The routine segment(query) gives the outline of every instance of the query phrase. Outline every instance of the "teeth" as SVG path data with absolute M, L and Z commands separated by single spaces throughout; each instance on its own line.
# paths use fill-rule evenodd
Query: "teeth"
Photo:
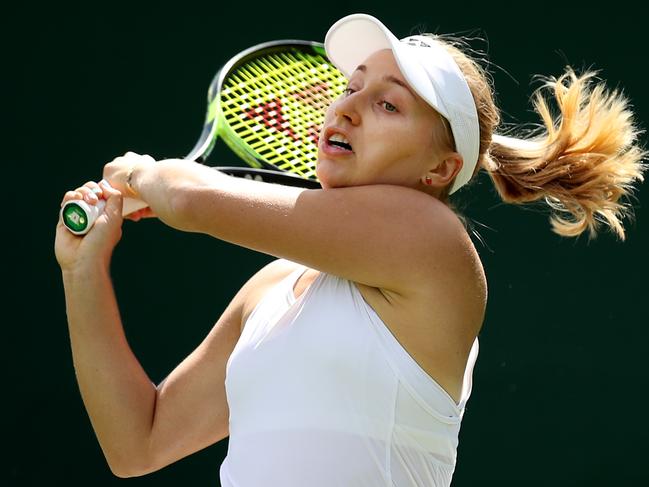
M 333 135 L 332 135 L 329 140 L 331 142 L 338 142 L 342 143 L 347 144 L 349 145 L 349 141 L 342 135 L 337 133 Z

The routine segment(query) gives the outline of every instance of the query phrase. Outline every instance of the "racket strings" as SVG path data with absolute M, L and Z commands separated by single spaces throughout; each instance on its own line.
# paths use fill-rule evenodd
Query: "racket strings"
M 278 169 L 309 178 L 315 178 L 318 138 L 327 106 L 344 91 L 346 80 L 323 56 L 294 49 L 288 52 L 266 54 L 249 61 L 232 72 L 224 83 L 220 98 L 220 106 L 228 126 L 239 139 L 261 159 Z

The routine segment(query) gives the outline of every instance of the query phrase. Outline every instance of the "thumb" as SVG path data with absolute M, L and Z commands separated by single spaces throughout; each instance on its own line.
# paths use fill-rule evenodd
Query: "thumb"
M 83 243 L 87 249 L 95 249 L 91 251 L 103 257 L 109 263 L 112 250 L 122 237 L 122 196 L 120 192 L 111 187 L 107 183 L 101 182 L 101 198 L 106 202 L 103 210 L 92 229 L 83 239 Z
M 102 180 L 101 184 L 103 195 L 103 197 L 106 201 L 106 205 L 104 212 L 107 218 L 111 222 L 115 222 L 120 225 L 122 220 L 123 198 L 121 192 L 113 188 L 106 182 Z

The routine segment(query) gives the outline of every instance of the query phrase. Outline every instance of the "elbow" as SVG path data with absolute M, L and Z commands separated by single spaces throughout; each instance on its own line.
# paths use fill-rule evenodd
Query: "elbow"
M 117 477 L 122 478 L 128 478 L 137 477 L 143 475 L 137 471 L 126 469 L 109 464 L 110 469 L 113 474 Z
M 128 454 L 123 451 L 111 453 L 105 452 L 105 457 L 111 472 L 117 477 L 122 478 L 126 478 L 139 477 L 155 471 L 162 467 L 157 467 L 150 461 L 141 456 Z
M 132 462 L 118 462 L 114 460 L 107 458 L 107 462 L 111 472 L 117 477 L 122 478 L 128 478 L 137 477 L 147 474 L 146 470 L 138 466 Z
M 108 465 L 113 475 L 120 478 L 126 478 L 137 477 L 145 474 L 139 469 L 135 469 L 133 465 L 129 465 L 121 463 L 118 463 L 107 458 Z
M 142 465 L 136 464 L 132 462 L 126 463 L 119 463 L 108 461 L 108 465 L 111 471 L 116 477 L 123 478 L 130 478 L 143 476 L 159 469 L 153 468 L 149 466 Z

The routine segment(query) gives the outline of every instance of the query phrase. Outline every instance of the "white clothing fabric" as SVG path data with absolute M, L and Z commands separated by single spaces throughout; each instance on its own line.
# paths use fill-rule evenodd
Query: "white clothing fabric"
M 332 275 L 321 273 L 299 298 L 295 298 L 293 286 L 306 267 L 290 274 L 263 297 L 249 317 L 227 364 L 225 385 L 230 412 L 230 433 L 228 453 L 220 469 L 222 487 L 253 487 L 416 486 L 437 487 L 450 485 L 455 464 L 461 418 L 471 391 L 472 372 L 478 351 L 477 338 L 472 348 L 466 369 L 460 403 L 456 403 L 416 362 L 399 343 L 352 282 Z

